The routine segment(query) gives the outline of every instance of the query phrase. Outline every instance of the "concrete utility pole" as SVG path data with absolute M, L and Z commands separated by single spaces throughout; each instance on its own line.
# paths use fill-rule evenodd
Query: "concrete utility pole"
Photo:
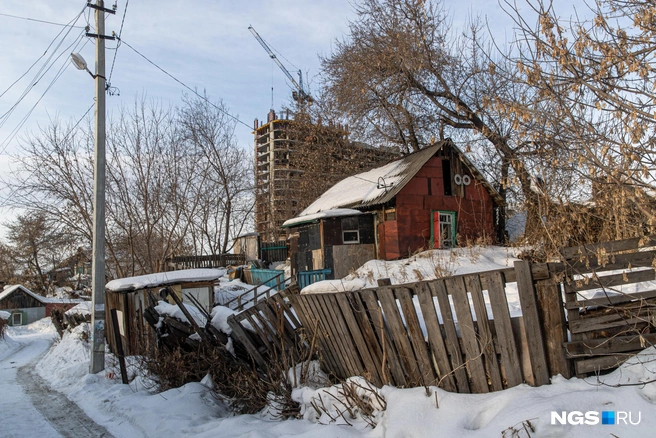
M 95 10 L 96 34 L 86 34 L 96 38 L 96 71 L 94 76 L 95 80 L 95 96 L 96 100 L 95 113 L 95 143 L 94 166 L 94 205 L 93 216 L 92 297 L 91 338 L 92 348 L 90 364 L 90 373 L 94 374 L 104 370 L 104 357 L 105 341 L 104 337 L 105 317 L 104 299 L 105 285 L 105 165 L 106 161 L 105 142 L 106 137 L 105 126 L 106 109 L 105 102 L 105 39 L 110 39 L 105 36 L 105 12 L 115 13 L 114 11 L 105 9 L 103 0 L 97 0 L 95 5 L 91 4 L 87 5 Z

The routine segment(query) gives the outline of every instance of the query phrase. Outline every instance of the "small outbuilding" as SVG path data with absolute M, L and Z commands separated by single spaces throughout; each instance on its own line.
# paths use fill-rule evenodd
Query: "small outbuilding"
M 0 294 L 0 309 L 10 313 L 9 325 L 16 326 L 25 325 L 37 321 L 50 315 L 53 309 L 58 308 L 66 310 L 84 301 L 79 299 L 69 299 L 46 297 L 37 294 L 22 285 L 7 285 Z
M 337 183 L 309 206 L 298 216 L 285 222 L 282 226 L 290 230 L 292 268 L 295 273 L 322 269 L 332 271 L 326 278 L 341 278 L 371 259 L 391 260 L 408 256 L 420 250 L 438 248 L 450 248 L 479 239 L 494 241 L 498 230 L 498 209 L 504 202 L 498 193 L 451 140 L 444 140 L 434 145 L 377 168 L 347 178 Z
M 159 299 L 159 290 L 164 287 L 170 287 L 181 299 L 184 304 L 194 305 L 195 300 L 207 311 L 211 312 L 214 305 L 214 285 L 217 280 L 226 273 L 226 269 L 190 269 L 186 270 L 171 271 L 112 280 L 106 285 L 105 300 L 106 336 L 111 350 L 116 352 L 116 348 L 111 311 L 116 310 L 118 324 L 125 356 L 143 353 L 142 347 L 146 348 L 151 340 L 150 332 L 144 317 L 144 310 L 150 305 L 149 298 L 149 292 Z

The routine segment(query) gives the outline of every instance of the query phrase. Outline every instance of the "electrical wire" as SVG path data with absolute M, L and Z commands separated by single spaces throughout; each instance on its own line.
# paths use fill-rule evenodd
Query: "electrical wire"
M 70 136 L 82 121 L 89 113 L 95 106 L 95 102 L 90 105 L 90 106 L 86 111 L 77 121 L 64 137 L 61 141 L 62 144 L 66 142 Z M 18 189 L 15 188 L 7 195 L 5 199 L 11 199 L 15 197 Z M 30 180 L 35 174 L 39 170 L 40 169 L 36 168 L 31 171 L 29 175 L 24 180 Z M 47 157 L 48 159 L 52 158 L 54 151 L 49 152 Z
M 62 29 L 53 39 L 49 44 L 44 52 L 28 69 L 25 73 L 24 73 L 6 89 L 0 94 L 0 98 L 4 96 L 9 90 L 29 73 L 32 69 L 48 52 L 52 46 L 57 40 L 61 34 L 66 30 Z M 79 14 L 71 20 L 67 26 L 69 25 L 72 27 L 80 27 L 78 26 L 72 26 L 71 23 L 75 24 L 81 15 L 87 9 L 85 4 L 85 6 Z M 66 35 L 71 32 L 69 28 L 69 30 Z
M 110 85 L 112 76 L 119 47 L 120 47 L 121 38 L 125 20 L 126 14 L 129 4 L 129 0 L 126 0 L 125 8 L 123 14 L 119 31 L 117 39 L 117 45 L 114 52 L 114 56 L 111 64 L 110 73 L 108 77 L 107 82 L 108 88 Z
M 211 105 L 216 109 L 223 113 L 237 122 L 240 123 L 250 129 L 253 127 L 242 121 L 237 117 L 233 115 L 221 108 L 217 106 L 206 98 L 198 93 L 193 89 L 152 61 L 125 41 L 121 40 L 122 43 L 124 44 L 148 62 L 195 95 Z
M 54 77 L 41 95 L 31 108 L 0 146 L 2 149 L 2 153 L 4 153 L 11 142 L 22 128 L 38 105 L 52 87 L 62 75 L 64 72 L 70 65 L 67 56 Z M 78 37 L 77 41 L 75 41 L 64 50 L 53 62 L 51 66 L 65 54 L 67 54 L 72 46 L 74 51 L 82 40 L 84 35 L 83 34 Z M 87 44 L 88 40 L 87 39 L 83 46 Z M 4 124 L 4 120 L 0 125 L 0 127 Z
M 68 27 L 69 25 L 70 24 L 65 24 L 47 21 L 45 20 L 36 19 L 27 17 L 18 16 L 2 13 L 0 13 L 0 16 L 4 16 L 13 18 L 42 23 L 60 26 L 63 27 Z M 71 27 L 84 29 L 83 28 L 85 27 L 83 26 L 71 26 Z

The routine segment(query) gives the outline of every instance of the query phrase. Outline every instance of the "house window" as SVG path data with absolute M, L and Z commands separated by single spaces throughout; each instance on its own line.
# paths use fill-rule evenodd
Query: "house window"
M 343 244 L 356 244 L 360 242 L 359 235 L 359 219 L 356 215 L 356 217 L 346 217 L 341 220 L 342 234 L 343 239 L 342 240 Z
M 357 230 L 351 230 L 347 231 L 343 231 L 343 243 L 346 244 L 350 244 L 359 243 L 359 231 Z
M 22 325 L 22 313 L 16 313 L 12 314 L 12 325 L 17 326 Z
M 431 233 L 433 248 L 446 249 L 454 247 L 456 242 L 456 213 L 447 211 L 432 211 Z

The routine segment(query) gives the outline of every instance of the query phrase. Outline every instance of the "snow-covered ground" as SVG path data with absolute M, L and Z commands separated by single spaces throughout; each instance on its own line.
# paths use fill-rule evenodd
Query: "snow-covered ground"
M 362 418 L 338 417 L 337 409 L 344 409 L 334 396 L 339 397 L 340 387 L 323 388 L 316 382 L 313 386 L 294 389 L 294 397 L 303 403 L 304 418 L 281 421 L 273 420 L 269 413 L 234 416 L 202 383 L 193 383 L 158 394 L 151 392 L 139 376 L 128 385 L 122 385 L 111 366 L 112 358 L 108 354 L 108 369 L 103 373 L 88 375 L 89 346 L 83 335 L 86 326 L 79 326 L 73 332 L 65 335 L 36 365 L 37 372 L 55 390 L 61 392 L 80 406 L 89 417 L 116 437 L 192 436 L 197 437 L 426 437 L 602 437 L 652 437 L 656 428 L 656 383 L 650 381 L 656 377 L 656 349 L 652 347 L 611 374 L 600 378 L 601 385 L 595 378 L 567 380 L 555 377 L 550 385 L 534 388 L 524 385 L 495 393 L 474 395 L 448 393 L 434 387 L 407 389 L 384 387 L 378 391 L 386 403 L 377 402 L 373 415 L 377 425 L 371 428 Z M 47 319 L 23 328 L 9 328 L 6 339 L 0 342 L 0 383 L 3 395 L 0 404 L 5 419 L 0 426 L 0 436 L 25 436 L 54 437 L 60 436 L 29 402 L 16 382 L 16 368 L 37 359 L 57 335 Z M 614 411 L 617 415 L 627 411 L 636 425 L 551 425 L 551 411 L 562 412 Z M 319 395 L 339 424 L 319 424 L 332 422 L 329 415 L 318 416 L 309 402 L 319 400 Z M 613 387 L 617 384 L 629 384 L 634 386 Z

